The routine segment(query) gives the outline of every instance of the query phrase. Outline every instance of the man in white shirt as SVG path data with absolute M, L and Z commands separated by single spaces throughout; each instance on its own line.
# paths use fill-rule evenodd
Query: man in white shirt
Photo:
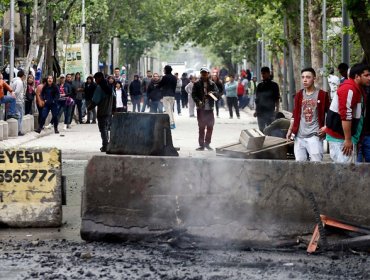
M 23 70 L 19 70 L 17 74 L 17 77 L 12 80 L 11 86 L 15 95 L 16 99 L 16 110 L 18 117 L 19 115 L 18 122 L 18 136 L 22 136 L 25 134 L 23 133 L 22 132 L 22 123 L 24 107 L 24 97 L 25 91 L 24 82 L 25 74 Z

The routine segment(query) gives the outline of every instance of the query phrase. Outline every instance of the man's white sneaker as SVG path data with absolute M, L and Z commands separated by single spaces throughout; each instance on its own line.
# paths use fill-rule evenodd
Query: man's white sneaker
M 67 130 L 67 125 L 64 125 L 63 128 L 63 130 Z

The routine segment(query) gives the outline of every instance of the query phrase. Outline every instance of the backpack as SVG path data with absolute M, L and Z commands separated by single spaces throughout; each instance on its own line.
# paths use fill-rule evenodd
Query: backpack
M 238 82 L 237 89 L 237 95 L 239 96 L 243 96 L 245 92 L 245 89 L 243 84 L 241 83 L 243 82 Z

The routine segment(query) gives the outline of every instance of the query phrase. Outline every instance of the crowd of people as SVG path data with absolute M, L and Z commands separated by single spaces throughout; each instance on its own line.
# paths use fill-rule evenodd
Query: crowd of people
M 18 135 L 22 137 L 22 120 L 24 114 L 32 114 L 36 107 L 39 114 L 39 126 L 36 132 L 40 133 L 45 127 L 49 128 L 54 127 L 54 132 L 59 133 L 58 126 L 63 114 L 64 130 L 70 129 L 73 118 L 79 124 L 98 123 L 102 139 L 102 151 L 106 151 L 109 140 L 109 129 L 112 116 L 115 112 L 128 112 L 128 103 L 131 99 L 133 112 L 165 113 L 169 115 L 170 129 L 176 129 L 175 112 L 180 115 L 187 109 L 190 118 L 197 118 L 199 131 L 199 146 L 197 150 L 212 149 L 210 145 L 214 123 L 214 107 L 218 118 L 220 108 L 225 106 L 229 113 L 229 118 L 240 117 L 240 110 L 248 107 L 253 110 L 260 130 L 269 135 L 284 137 L 289 141 L 294 141 L 294 154 L 297 161 L 323 161 L 323 139 L 328 140 L 331 158 L 336 162 L 349 162 L 357 160 L 370 162 L 370 117 L 365 112 L 370 110 L 370 67 L 363 64 L 356 64 L 350 67 L 342 62 L 337 69 L 342 77 L 336 77 L 332 68 L 328 77 L 330 94 L 316 87 L 316 71 L 309 67 L 301 70 L 302 89 L 295 94 L 292 120 L 287 119 L 280 113 L 280 94 L 278 84 L 273 81 L 269 67 L 261 67 L 261 82 L 257 84 L 256 76 L 248 70 L 243 70 L 237 75 L 227 73 L 202 67 L 199 72 L 199 77 L 176 73 L 172 74 L 172 68 L 169 64 L 164 67 L 164 76 L 148 70 L 144 79 L 136 75 L 130 84 L 120 75 L 119 67 L 115 69 L 113 75 L 107 76 L 99 72 L 82 82 L 80 73 L 60 75 L 56 81 L 52 75 L 37 81 L 32 71 L 27 74 L 22 70 L 17 71 L 16 76 L 10 84 L 6 83 L 0 73 L 0 103 L 8 103 L 7 118 L 18 118 Z M 50 124 L 44 126 L 50 111 L 52 116 Z

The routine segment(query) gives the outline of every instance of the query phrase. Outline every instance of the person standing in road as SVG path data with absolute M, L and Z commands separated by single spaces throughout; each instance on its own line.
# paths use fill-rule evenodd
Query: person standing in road
M 89 112 L 97 106 L 97 113 L 98 125 L 101 136 L 102 142 L 102 146 L 100 149 L 101 152 L 106 152 L 109 141 L 109 135 L 108 130 L 109 124 L 112 114 L 114 105 L 113 102 L 113 92 L 107 82 L 104 78 L 104 74 L 101 72 L 97 72 L 94 76 L 95 81 L 97 85 L 94 94 L 92 101 L 88 108 Z
M 134 80 L 130 83 L 129 90 L 130 96 L 133 106 L 133 112 L 136 112 L 136 108 L 138 113 L 139 111 L 140 113 L 140 105 L 142 96 L 141 87 L 141 83 L 138 75 L 134 75 Z
M 148 94 L 147 96 L 148 87 L 152 80 L 153 75 L 152 74 L 151 70 L 148 70 L 147 72 L 147 76 L 143 78 L 142 85 L 143 101 L 143 105 L 142 107 L 141 112 L 145 112 L 146 108 L 146 107 L 150 107 L 150 105 L 148 101 Z
M 75 99 L 75 107 L 74 105 L 72 109 L 73 113 L 75 111 L 74 108 L 77 107 L 78 116 L 78 120 L 79 124 L 80 124 L 84 123 L 82 121 L 85 111 L 84 113 L 82 109 L 84 102 L 84 94 L 85 96 L 84 89 L 84 85 L 82 81 L 81 80 L 81 75 L 78 71 L 77 73 L 76 71 L 74 80 L 72 82 L 72 87 L 73 87 L 76 94 Z
M 32 107 L 35 95 L 35 87 L 34 76 L 32 75 L 28 75 L 27 80 L 26 92 L 25 97 L 25 115 L 32 115 Z
M 120 74 L 120 70 L 117 66 L 114 70 L 114 74 L 113 79 L 114 77 L 115 82 L 120 81 L 123 86 L 125 81 L 123 78 Z
M 164 75 L 159 83 L 159 87 L 162 91 L 163 99 L 163 104 L 166 112 L 169 116 L 170 120 L 170 127 L 171 129 L 175 129 L 176 127 L 174 118 L 173 109 L 175 101 L 175 92 L 177 83 L 177 79 L 176 78 L 171 72 L 172 72 L 172 68 L 169 64 L 164 67 L 164 71 L 165 75 Z
M 39 128 L 34 131 L 40 134 L 43 129 L 46 119 L 51 110 L 52 116 L 52 122 L 54 126 L 54 130 L 55 134 L 59 134 L 58 127 L 58 104 L 60 100 L 60 93 L 59 88 L 54 82 L 53 76 L 49 75 L 46 83 L 42 88 L 39 100 L 39 104 L 42 109 L 42 116 L 41 121 L 39 125 Z
M 218 76 L 218 74 L 217 72 L 213 72 L 211 78 L 213 82 L 217 85 L 219 93 L 220 98 L 215 102 L 216 112 L 216 116 L 219 117 L 219 110 L 220 104 L 222 100 L 222 95 L 224 91 L 224 86 L 222 82 Z
M 227 102 L 227 107 L 228 105 L 230 119 L 233 119 L 233 107 L 234 107 L 238 120 L 240 117 L 238 102 L 237 90 L 238 84 L 235 80 L 234 77 L 235 76 L 231 74 L 230 76 L 229 74 L 229 83 L 228 81 L 225 85 L 225 89 Z
M 120 81 L 116 81 L 115 84 L 115 89 L 116 99 L 115 97 L 116 103 L 116 108 L 115 112 L 127 112 L 127 108 L 128 96 L 126 92 L 124 91 L 122 83 Z
M 250 82 L 248 84 L 248 92 L 250 100 L 249 103 L 249 108 L 252 110 L 256 109 L 255 108 L 255 100 L 257 85 L 257 78 L 255 75 Z
M 181 95 L 182 81 L 179 77 L 179 74 L 177 73 L 175 73 L 175 75 L 177 82 L 175 92 L 175 96 L 177 111 L 178 115 L 181 116 Z
M 200 70 L 200 79 L 196 82 L 194 84 L 192 92 L 192 97 L 197 107 L 197 118 L 198 122 L 199 134 L 198 140 L 199 146 L 196 150 L 198 151 L 202 151 L 206 148 L 208 150 L 213 150 L 210 145 L 213 131 L 214 124 L 215 120 L 213 110 L 215 102 L 214 97 L 216 100 L 219 98 L 219 94 L 217 85 L 209 78 L 209 72 L 208 68 L 202 67 Z
M 57 86 L 59 87 L 59 91 L 58 110 L 58 119 L 57 124 L 58 124 L 61 117 L 62 113 L 64 113 L 64 125 L 63 130 L 65 130 L 70 127 L 69 123 L 69 119 L 71 116 L 71 106 L 67 105 L 67 99 L 71 99 L 72 90 L 70 85 L 66 83 L 65 78 L 66 78 L 64 74 L 61 74 L 59 78 L 59 83 Z M 51 125 L 54 124 L 54 128 L 55 126 L 56 125 L 52 122 L 54 121 L 53 119 L 50 123 Z
M 3 80 L 3 76 L 0 72 L 0 104 L 8 104 L 9 102 L 9 112 L 7 115 L 7 117 L 8 119 L 13 118 L 17 119 L 20 117 L 17 115 L 16 108 L 16 98 L 13 92 L 13 89 Z M 8 95 L 3 94 L 5 89 L 8 93 Z
M 92 76 L 88 76 L 84 85 L 85 99 L 86 103 L 86 107 L 87 107 L 91 104 L 94 92 L 96 88 L 96 85 Z M 90 111 L 87 112 L 87 119 L 86 123 L 89 124 L 92 119 L 92 122 L 90 123 L 94 124 L 96 123 L 96 108 L 95 108 Z
M 161 105 L 160 107 L 160 102 L 162 99 L 162 92 L 160 88 L 159 87 L 159 83 L 160 79 L 158 73 L 154 73 L 151 81 L 147 89 L 148 98 L 150 106 L 150 113 L 163 113 L 163 110 Z
M 47 82 L 47 78 L 42 78 L 39 84 L 36 88 L 35 94 L 36 100 L 36 104 L 38 111 L 38 123 L 39 127 L 41 127 L 42 115 L 42 111 L 45 104 L 43 99 L 41 97 L 41 93 L 43 88 L 46 84 Z
M 182 81 L 181 92 L 181 100 L 182 108 L 188 108 L 188 94 L 185 90 L 185 87 L 190 83 L 190 79 L 186 76 L 189 74 L 183 72 L 181 80 Z
M 16 99 L 16 114 L 19 116 L 18 121 L 18 136 L 22 136 L 25 134 L 23 133 L 22 132 L 23 114 L 24 108 L 24 99 L 25 91 L 24 82 L 25 74 L 23 70 L 19 70 L 17 74 L 17 77 L 12 80 L 11 86 L 15 95 Z
M 190 83 L 185 87 L 185 91 L 186 91 L 188 95 L 189 113 L 189 117 L 191 118 L 195 118 L 195 103 L 192 97 L 192 91 L 194 84 L 196 81 L 196 77 L 194 76 L 190 76 Z
M 357 154 L 357 146 L 362 132 L 365 113 L 365 100 L 366 98 L 364 88 L 366 86 L 370 86 L 370 67 L 361 63 L 353 65 L 350 69 L 349 79 L 345 80 L 339 87 L 330 106 L 326 119 L 326 126 L 324 130 L 326 133 L 326 140 L 328 141 L 330 150 L 330 157 L 334 162 L 345 163 L 355 162 Z
M 370 86 L 366 86 L 365 90 L 366 96 L 365 101 L 366 99 L 366 106 L 365 104 L 366 109 L 365 109 L 367 113 L 366 114 L 364 120 L 363 128 L 362 133 L 362 137 L 358 150 L 358 157 L 357 161 L 360 162 L 365 162 L 369 163 L 370 161 Z
M 348 79 L 348 71 L 349 67 L 348 64 L 347 64 L 343 62 L 344 63 L 340 63 L 337 68 L 339 73 L 340 73 L 341 77 L 340 80 L 340 84 L 341 84 L 346 80 Z
M 330 102 L 328 93 L 315 87 L 316 73 L 313 68 L 309 67 L 301 70 L 301 80 L 304 88 L 295 94 L 294 102 L 293 117 L 289 128 L 286 137 L 288 141 L 294 138 L 294 153 L 296 161 L 307 161 L 309 156 L 309 161 L 322 161 L 323 157 L 323 137 L 324 135 L 323 128 L 325 124 L 325 116 L 329 108 Z
M 262 67 L 261 72 L 262 82 L 258 84 L 256 91 L 256 101 L 255 99 L 256 106 L 256 110 L 253 116 L 257 117 L 258 126 L 260 131 L 263 131 L 265 127 L 271 124 L 276 114 L 279 110 L 279 101 L 280 97 L 279 88 L 278 84 L 271 80 L 271 75 L 269 67 Z
M 334 74 L 334 69 L 332 68 L 329 69 L 329 74 L 327 78 L 329 87 L 330 89 L 330 100 L 332 100 L 337 91 L 338 87 L 340 83 L 340 78 L 335 75 Z

